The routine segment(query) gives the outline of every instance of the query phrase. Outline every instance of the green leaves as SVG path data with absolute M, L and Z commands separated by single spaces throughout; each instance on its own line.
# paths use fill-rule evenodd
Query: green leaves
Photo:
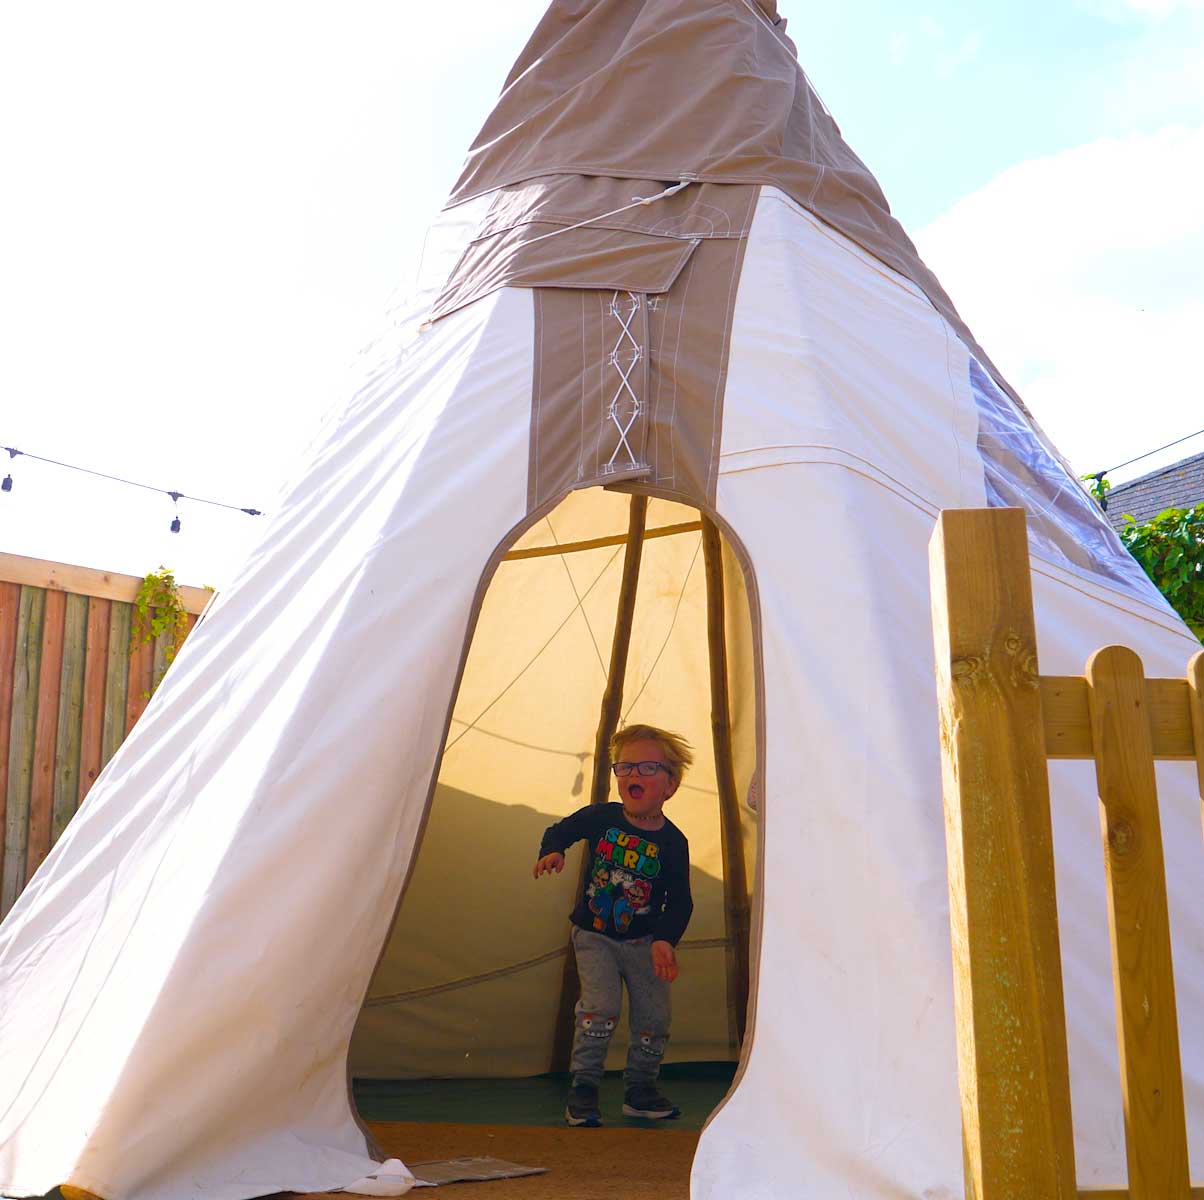
M 1125 525 L 1120 533 L 1121 539 L 1171 605 L 1175 608 L 1197 635 L 1204 642 L 1204 502 L 1187 509 L 1169 508 L 1147 523 L 1138 524 L 1131 514 L 1124 514 Z
M 1081 480 L 1087 485 L 1087 489 L 1100 507 L 1104 509 L 1108 491 L 1111 489 L 1112 485 L 1104 472 L 1080 476 Z
M 131 654 L 141 645 L 157 639 L 164 633 L 172 635 L 164 653 L 165 664 L 170 665 L 188 633 L 188 619 L 173 572 L 161 565 L 158 570 L 148 573 L 143 579 L 134 602 L 130 647 Z M 158 686 L 161 677 L 152 681 L 151 692 Z

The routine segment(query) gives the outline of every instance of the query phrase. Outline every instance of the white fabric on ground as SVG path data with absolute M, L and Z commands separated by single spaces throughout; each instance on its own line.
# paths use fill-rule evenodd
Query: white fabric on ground
M 400 1160 L 393 1158 L 381 1163 L 374 1172 L 346 1186 L 342 1191 L 353 1194 L 375 1196 L 399 1196 L 405 1194 L 417 1186 L 434 1186 L 416 1180 L 410 1172 Z

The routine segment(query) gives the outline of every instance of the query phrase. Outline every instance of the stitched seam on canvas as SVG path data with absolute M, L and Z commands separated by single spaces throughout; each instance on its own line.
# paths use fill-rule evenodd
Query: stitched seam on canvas
M 542 423 L 543 349 L 543 299 L 537 288 L 533 293 L 535 308 L 535 324 L 537 335 L 535 372 L 535 405 L 533 441 L 533 473 L 529 495 L 529 510 L 538 507 L 540 500 L 540 447 Z
M 709 501 L 713 500 L 717 486 L 722 430 L 722 403 L 726 389 L 734 316 L 734 305 L 740 276 L 742 272 L 745 244 L 742 248 L 738 247 L 730 272 L 729 291 L 723 326 L 723 344 L 721 348 L 720 369 L 716 374 L 715 389 L 712 405 L 712 441 L 703 492 Z M 749 200 L 755 204 L 756 194 Z

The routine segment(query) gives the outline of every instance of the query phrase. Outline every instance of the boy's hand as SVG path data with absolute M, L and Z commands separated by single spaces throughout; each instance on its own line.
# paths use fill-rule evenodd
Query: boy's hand
M 667 983 L 673 983 L 679 974 L 674 947 L 667 941 L 660 940 L 652 942 L 651 947 L 652 960 L 655 973 L 662 980 Z
M 559 872 L 563 870 L 565 862 L 564 855 L 558 852 L 553 852 L 540 858 L 535 865 L 533 871 L 533 877 L 537 878 L 544 873 Z

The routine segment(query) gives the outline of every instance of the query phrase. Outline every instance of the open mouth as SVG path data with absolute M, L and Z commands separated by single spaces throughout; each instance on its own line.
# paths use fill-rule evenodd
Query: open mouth
M 644 789 L 643 785 L 637 784 L 629 784 L 627 790 L 629 796 L 633 799 L 639 799 L 643 797 L 644 793 Z

